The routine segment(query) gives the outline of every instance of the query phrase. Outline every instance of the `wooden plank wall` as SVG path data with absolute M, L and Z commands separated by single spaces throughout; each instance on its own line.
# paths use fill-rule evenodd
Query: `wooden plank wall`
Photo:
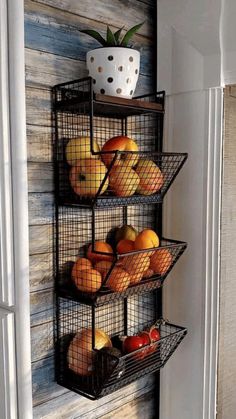
M 151 0 L 114 0 L 110 1 L 100 0 L 25 0 L 25 39 L 27 130 L 28 151 L 30 254 L 31 317 L 34 418 L 93 418 L 119 418 L 125 415 L 130 418 L 139 418 L 146 419 L 154 417 L 153 376 L 148 376 L 115 393 L 96 402 L 91 402 L 57 385 L 54 380 L 53 337 L 53 264 L 52 245 L 53 189 L 51 141 L 52 136 L 51 109 L 51 88 L 54 84 L 82 77 L 87 74 L 85 63 L 85 53 L 97 44 L 84 35 L 79 33 L 79 29 L 92 28 L 104 31 L 108 23 L 114 28 L 124 26 L 128 27 L 145 20 L 139 35 L 135 35 L 135 42 L 141 49 L 141 71 L 137 93 L 149 93 L 155 89 L 155 30 L 156 18 L 155 3 Z
M 236 344 L 235 346 L 236 338 L 236 268 L 235 248 L 236 236 L 236 140 L 236 86 L 229 86 L 225 89 L 224 102 L 224 131 L 223 154 L 222 206 L 221 221 L 221 264 L 220 287 L 220 311 L 219 334 L 219 350 L 218 373 L 218 398 L 217 405 L 218 419 L 231 419 L 236 417 L 236 400 L 235 396 L 236 380 Z

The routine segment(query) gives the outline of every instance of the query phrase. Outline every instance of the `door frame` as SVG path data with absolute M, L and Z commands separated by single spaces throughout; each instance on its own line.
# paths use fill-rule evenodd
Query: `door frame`
M 1 52 L 0 61 L 0 129 L 2 161 L 0 184 L 2 210 L 0 216 L 0 222 L 5 227 L 1 229 L 0 261 L 4 257 L 2 265 L 1 286 L 4 291 L 0 303 L 0 307 L 14 316 L 14 335 L 9 345 L 10 349 L 13 353 L 16 361 L 16 368 L 14 372 L 17 396 L 17 419 L 32 419 L 32 389 L 31 366 L 30 326 L 29 251 L 27 163 L 26 121 L 25 102 L 25 73 L 24 50 L 24 0 L 2 0 L 0 7 L 0 48 Z M 11 393 L 10 387 L 5 390 Z

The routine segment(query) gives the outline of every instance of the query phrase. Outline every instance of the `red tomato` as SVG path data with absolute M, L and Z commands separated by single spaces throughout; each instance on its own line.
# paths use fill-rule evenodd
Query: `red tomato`
M 150 331 L 150 336 L 151 340 L 156 342 L 156 341 L 160 340 L 160 334 L 159 329 L 155 328 L 152 329 L 152 327 Z
M 123 350 L 126 354 L 132 352 L 141 348 L 142 348 L 143 344 L 143 339 L 139 336 L 128 336 L 123 343 Z
M 142 331 L 144 332 L 142 332 L 138 335 L 141 337 L 143 341 L 143 345 L 149 345 L 151 341 L 150 337 L 148 332 Z

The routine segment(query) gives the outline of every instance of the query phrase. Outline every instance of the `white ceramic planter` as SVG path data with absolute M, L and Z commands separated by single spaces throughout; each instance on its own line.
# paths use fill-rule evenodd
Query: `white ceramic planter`
M 93 84 L 94 92 L 114 96 L 126 98 L 132 98 L 135 90 L 139 74 L 140 62 L 140 55 L 139 51 L 130 48 L 118 47 L 104 47 L 92 50 L 87 53 L 87 67 L 89 71 L 89 76 L 93 77 Z

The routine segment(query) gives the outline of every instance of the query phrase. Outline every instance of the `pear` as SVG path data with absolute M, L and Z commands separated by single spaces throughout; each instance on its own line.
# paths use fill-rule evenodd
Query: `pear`
M 136 229 L 130 225 L 123 225 L 122 227 L 117 230 L 115 237 L 116 243 L 117 243 L 121 240 L 125 240 L 123 239 L 135 241 L 136 237 L 137 237 L 138 233 Z

